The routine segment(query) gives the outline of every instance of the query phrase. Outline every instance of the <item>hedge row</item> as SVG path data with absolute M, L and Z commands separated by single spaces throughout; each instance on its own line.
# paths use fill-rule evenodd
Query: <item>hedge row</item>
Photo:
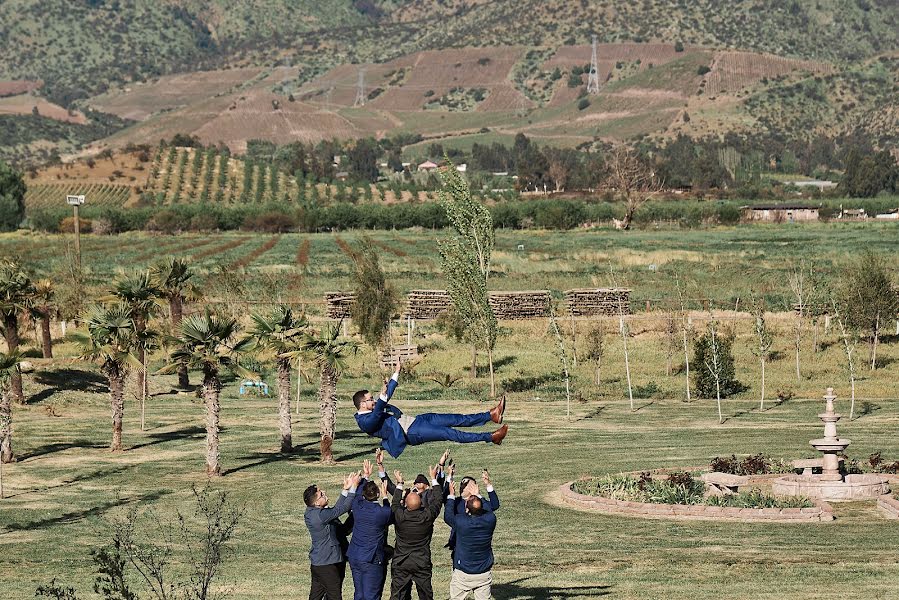
M 117 232 L 137 230 L 178 231 L 245 230 L 271 232 L 299 231 L 308 232 L 353 229 L 405 229 L 415 227 L 438 229 L 448 225 L 443 207 L 437 202 L 426 203 L 382 204 L 358 204 L 338 203 L 327 206 L 305 207 L 281 203 L 222 206 L 206 204 L 189 204 L 132 208 L 85 206 L 82 211 L 84 217 L 103 224 L 104 231 Z M 586 223 L 607 224 L 614 218 L 623 218 L 624 206 L 620 203 L 596 202 L 573 200 L 539 199 L 501 202 L 490 206 L 496 228 L 513 229 L 572 229 Z M 651 202 L 637 210 L 635 226 L 666 223 L 689 227 L 707 224 L 733 224 L 740 220 L 740 207 L 745 202 L 681 200 Z M 58 232 L 63 219 L 71 214 L 66 206 L 31 210 L 25 226 L 42 231 Z M 849 202 L 846 206 L 869 208 L 869 213 L 896 204 L 899 200 L 889 199 Z M 825 201 L 821 216 L 826 217 L 837 212 L 843 200 Z

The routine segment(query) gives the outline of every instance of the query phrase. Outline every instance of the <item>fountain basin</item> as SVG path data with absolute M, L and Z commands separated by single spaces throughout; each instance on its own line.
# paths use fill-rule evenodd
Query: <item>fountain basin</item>
M 844 481 L 836 481 L 824 479 L 819 475 L 804 476 L 794 474 L 775 479 L 772 483 L 772 492 L 776 495 L 794 495 L 805 496 L 811 499 L 820 499 L 834 502 L 875 499 L 889 492 L 890 489 L 886 478 L 876 474 L 858 474 L 846 475 Z

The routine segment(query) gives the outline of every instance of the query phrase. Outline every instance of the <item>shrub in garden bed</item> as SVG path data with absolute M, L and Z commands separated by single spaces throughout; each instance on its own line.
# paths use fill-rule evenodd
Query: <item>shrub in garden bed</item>
M 772 458 L 760 453 L 760 454 L 739 458 L 734 455 L 727 457 L 716 457 L 711 460 L 709 467 L 710 471 L 740 475 L 757 475 L 766 474 L 789 473 L 793 470 L 791 463 L 782 459 Z
M 726 496 L 711 496 L 707 498 L 705 503 L 712 506 L 743 508 L 811 508 L 815 505 L 807 498 L 801 496 L 793 497 L 777 497 L 768 495 L 757 489 Z

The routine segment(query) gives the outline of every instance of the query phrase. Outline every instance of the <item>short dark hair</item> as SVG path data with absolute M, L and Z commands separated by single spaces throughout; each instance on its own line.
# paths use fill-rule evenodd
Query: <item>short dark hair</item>
M 362 494 L 365 499 L 371 501 L 375 501 L 379 498 L 380 494 L 380 490 L 378 485 L 373 481 L 368 481 L 363 487 Z
M 303 495 L 304 502 L 307 507 L 312 507 L 316 499 L 318 493 L 318 489 L 316 485 L 311 485 L 304 490 Z
M 480 515 L 484 513 L 483 504 L 481 498 L 475 496 L 471 496 L 466 502 L 466 507 L 471 514 L 476 515 Z
M 353 396 L 352 398 L 356 409 L 358 410 L 362 402 L 364 401 L 366 394 L 368 394 L 368 390 L 358 390 Z

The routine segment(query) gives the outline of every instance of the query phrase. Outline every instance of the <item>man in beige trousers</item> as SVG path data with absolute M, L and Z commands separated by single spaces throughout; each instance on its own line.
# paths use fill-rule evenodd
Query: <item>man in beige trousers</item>
M 497 523 L 495 513 L 478 496 L 472 495 L 466 500 L 455 498 L 455 484 L 452 482 L 444 513 L 444 520 L 455 531 L 456 537 L 453 570 L 450 586 L 450 600 L 464 600 L 472 592 L 476 600 L 487 600 L 491 599 L 492 569 L 494 561 L 492 549 L 492 539 Z

